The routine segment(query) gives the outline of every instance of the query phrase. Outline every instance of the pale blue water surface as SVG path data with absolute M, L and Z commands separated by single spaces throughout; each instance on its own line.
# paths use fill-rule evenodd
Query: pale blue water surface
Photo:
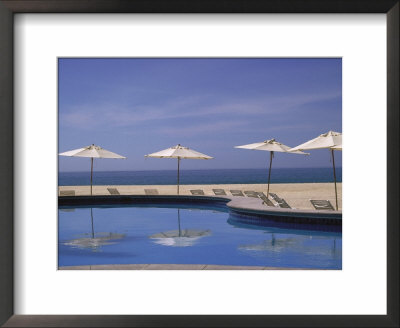
M 58 256 L 59 266 L 110 264 L 202 264 L 279 267 L 286 268 L 303 268 L 342 269 L 342 236 L 340 227 L 330 226 L 277 223 L 254 218 L 250 219 L 230 213 L 225 205 L 209 204 L 205 205 L 159 204 L 107 207 L 59 207 L 59 229 Z

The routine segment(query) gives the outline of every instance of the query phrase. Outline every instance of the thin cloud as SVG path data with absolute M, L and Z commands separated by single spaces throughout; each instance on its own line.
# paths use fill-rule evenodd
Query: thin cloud
M 242 121 L 218 121 L 220 122 L 207 123 L 203 124 L 191 125 L 183 127 L 168 127 L 157 129 L 157 133 L 164 134 L 171 136 L 176 136 L 174 135 L 183 136 L 191 136 L 208 133 L 219 131 L 219 132 L 230 130 L 237 127 L 246 124 Z
M 147 122 L 165 120 L 179 118 L 192 118 L 209 117 L 221 115 L 229 115 L 238 117 L 249 118 L 259 115 L 275 114 L 287 112 L 297 107 L 317 102 L 333 100 L 341 96 L 341 93 L 326 93 L 328 94 L 306 95 L 290 95 L 282 97 L 264 97 L 260 99 L 251 99 L 213 104 L 206 104 L 212 101 L 207 97 L 194 96 L 184 97 L 179 97 L 160 106 L 144 105 L 138 105 L 130 107 L 114 104 L 88 105 L 74 106 L 62 111 L 60 115 L 60 124 L 80 129 L 92 129 L 104 126 L 115 127 L 121 127 L 132 126 Z

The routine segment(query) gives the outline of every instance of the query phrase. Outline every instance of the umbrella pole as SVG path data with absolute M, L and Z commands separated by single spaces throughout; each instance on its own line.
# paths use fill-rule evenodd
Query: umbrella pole
M 334 183 L 335 189 L 336 205 L 336 210 L 338 210 L 338 205 L 337 192 L 336 179 L 335 164 L 334 155 L 334 151 L 335 150 L 331 149 L 332 160 L 333 164 Z
M 90 189 L 90 193 L 92 196 L 92 184 L 93 170 L 93 157 L 91 157 L 91 176 L 90 181 L 91 185 Z
M 269 193 L 270 181 L 271 169 L 272 165 L 273 151 L 271 151 L 270 154 L 270 163 L 269 167 L 268 182 L 267 197 L 268 199 L 269 197 Z
M 181 237 L 181 233 L 180 218 L 180 210 L 178 207 L 178 225 L 179 233 L 179 237 Z
M 91 209 L 91 220 L 92 234 L 92 238 L 94 238 L 94 231 L 93 218 L 92 207 Z
M 180 159 L 178 156 L 178 164 L 177 179 L 177 193 L 179 196 L 179 171 L 180 163 Z

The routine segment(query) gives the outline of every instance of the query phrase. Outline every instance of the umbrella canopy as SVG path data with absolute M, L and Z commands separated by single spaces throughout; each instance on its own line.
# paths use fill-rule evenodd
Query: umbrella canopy
M 194 159 L 210 159 L 214 158 L 191 149 L 187 147 L 182 146 L 179 144 L 177 145 L 161 151 L 146 155 L 144 156 L 148 157 L 163 158 Z
M 336 210 L 338 210 L 337 190 L 336 181 L 335 161 L 334 156 L 334 150 L 342 150 L 342 133 L 331 131 L 323 134 L 302 144 L 291 149 L 291 151 L 305 150 L 322 149 L 330 149 L 331 153 L 333 166 L 334 182 L 335 189 L 336 205 Z
M 300 145 L 290 149 L 290 151 L 305 150 L 321 149 L 334 147 L 338 145 L 342 145 L 342 134 L 338 132 L 330 131 L 329 132 L 322 134 L 319 136 Z
M 249 149 L 254 150 L 262 150 L 274 152 L 288 152 L 298 154 L 308 155 L 309 154 L 299 151 L 290 151 L 291 147 L 285 145 L 281 143 L 280 143 L 274 139 L 270 139 L 262 142 L 255 143 L 239 146 L 235 146 L 235 148 Z
M 59 155 L 64 156 L 84 157 L 99 158 L 108 158 L 125 159 L 126 157 L 117 154 L 110 151 L 104 149 L 99 146 L 92 144 L 92 145 L 85 147 L 65 152 L 59 154 Z
M 92 187 L 93 167 L 93 159 L 96 158 L 106 158 L 121 159 L 125 159 L 126 157 L 117 154 L 110 151 L 104 149 L 99 146 L 92 144 L 92 145 L 85 147 L 65 152 L 59 154 L 60 156 L 79 157 L 87 157 L 91 158 L 91 196 L 92 194 Z
M 270 139 L 262 142 L 255 143 L 239 146 L 235 146 L 235 148 L 238 148 L 254 150 L 259 150 L 270 151 L 270 162 L 268 178 L 268 182 L 267 197 L 269 197 L 270 176 L 271 172 L 272 163 L 272 159 L 274 155 L 274 152 L 278 152 L 291 153 L 295 154 L 310 155 L 307 153 L 305 153 L 299 150 L 294 151 L 290 151 L 291 147 L 285 145 L 281 143 L 280 143 L 274 139 Z
M 183 159 L 202 159 L 206 160 L 214 158 L 191 149 L 187 147 L 182 146 L 179 144 L 177 145 L 164 150 L 146 155 L 144 156 L 146 157 L 163 158 L 175 158 L 178 160 L 178 164 L 177 187 L 177 192 L 179 195 L 179 174 L 180 160 Z

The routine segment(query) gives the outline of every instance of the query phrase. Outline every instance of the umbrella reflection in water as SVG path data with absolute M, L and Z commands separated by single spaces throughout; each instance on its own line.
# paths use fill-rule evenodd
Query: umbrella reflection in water
M 180 218 L 180 210 L 178 207 L 178 230 L 174 230 L 170 231 L 162 232 L 149 236 L 149 238 L 154 239 L 155 243 L 166 246 L 180 247 L 184 247 L 193 246 L 201 237 L 207 236 L 211 234 L 210 230 L 181 229 Z
M 333 231 L 306 230 L 291 228 L 291 224 L 282 225 L 281 227 L 275 226 L 264 225 L 265 222 L 260 221 L 259 223 L 253 222 L 245 223 L 246 219 L 239 216 L 231 215 L 227 222 L 237 228 L 253 230 L 263 230 L 263 233 L 270 237 L 255 243 L 238 245 L 238 249 L 246 253 L 258 256 L 267 256 L 271 254 L 283 252 L 289 252 L 310 254 L 326 256 L 333 259 L 341 257 L 341 246 L 337 247 L 337 239 L 340 239 L 341 233 Z M 315 242 L 308 243 L 311 239 Z
M 238 249 L 244 251 L 255 251 L 266 254 L 267 253 L 272 253 L 287 252 L 287 251 L 304 253 L 308 254 L 328 256 L 332 258 L 340 257 L 341 249 L 337 249 L 336 244 L 336 238 L 333 239 L 330 247 L 329 244 L 331 238 L 327 237 L 319 236 L 309 236 L 305 235 L 294 238 L 288 237 L 276 237 L 274 233 L 271 233 L 271 239 L 264 240 L 260 243 L 244 245 L 239 245 Z M 325 247 L 318 247 L 312 246 L 307 244 L 307 239 L 315 239 L 326 240 L 327 244 Z
M 93 210 L 94 209 L 90 208 L 91 216 L 91 232 L 89 237 L 86 236 L 89 235 L 84 233 L 85 237 L 78 238 L 74 239 L 64 242 L 64 245 L 74 247 L 74 248 L 89 249 L 95 252 L 100 250 L 101 246 L 108 245 L 116 244 L 116 240 L 124 238 L 125 234 L 114 233 L 110 232 L 105 232 L 95 233 L 94 230 L 93 214 Z
M 239 249 L 243 250 L 252 251 L 265 251 L 278 252 L 284 249 L 298 245 L 301 242 L 297 239 L 293 238 L 276 238 L 274 233 L 271 233 L 271 239 L 262 241 L 262 242 L 257 244 L 243 245 L 239 245 Z

